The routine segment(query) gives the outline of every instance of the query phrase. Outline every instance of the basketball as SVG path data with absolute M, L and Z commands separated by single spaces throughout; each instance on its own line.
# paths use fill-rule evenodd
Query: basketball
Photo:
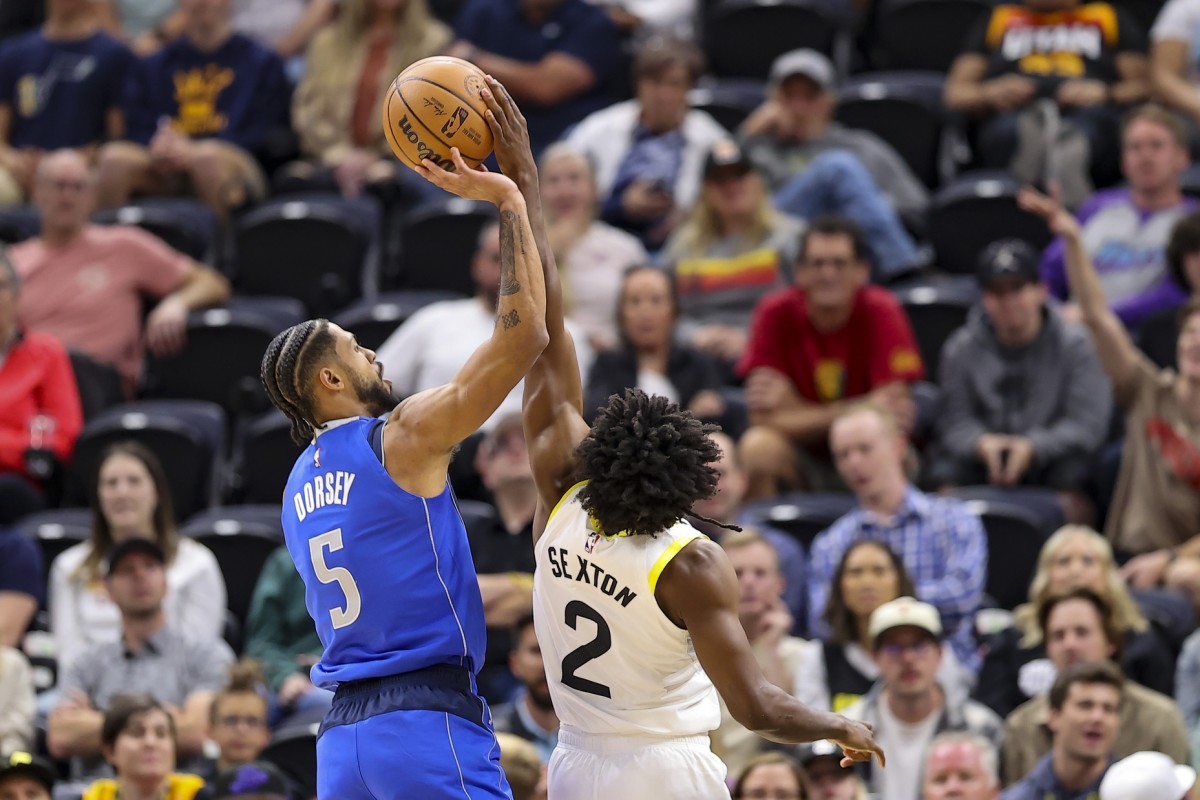
M 411 167 L 419 165 L 425 157 L 449 171 L 455 170 L 449 151 L 457 146 L 465 163 L 473 167 L 484 161 L 493 150 L 493 136 L 484 115 L 487 107 L 480 93 L 485 87 L 485 74 L 470 62 L 446 56 L 435 56 L 415 62 L 402 72 L 389 86 L 383 105 L 383 125 L 386 137 L 393 151 L 402 162 Z

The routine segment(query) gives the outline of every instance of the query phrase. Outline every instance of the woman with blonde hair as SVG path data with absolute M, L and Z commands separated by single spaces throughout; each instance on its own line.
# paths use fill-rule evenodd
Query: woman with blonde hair
M 450 29 L 431 15 L 426 0 L 343 0 L 337 20 L 314 37 L 308 52 L 305 73 L 293 97 L 293 122 L 306 162 L 293 163 L 284 169 L 288 177 L 320 183 L 332 181 L 345 196 L 357 196 L 369 184 L 389 184 L 397 181 L 414 188 L 428 184 L 394 157 L 384 137 L 381 108 L 389 82 L 413 62 L 439 53 L 451 39 Z
M 547 235 L 562 279 L 565 315 L 585 332 L 594 351 L 613 349 L 618 343 L 617 308 L 623 277 L 627 269 L 647 263 L 647 253 L 637 238 L 598 219 L 599 200 L 593 167 L 585 154 L 564 143 L 557 143 L 547 148 L 541 157 L 539 173 Z
M 1038 609 L 1046 599 L 1074 588 L 1084 587 L 1096 592 L 1112 609 L 1114 629 L 1122 633 L 1124 642 L 1120 665 L 1126 677 L 1148 688 L 1169 695 L 1174 691 L 1174 661 L 1167 646 L 1151 627 L 1124 583 L 1114 559 L 1110 544 L 1103 536 L 1087 526 L 1068 525 L 1061 528 L 1046 541 L 1040 552 L 1037 570 L 1030 586 L 1029 601 L 1014 610 L 1014 624 L 990 638 L 974 697 L 1004 717 L 1028 699 L 1048 690 L 1055 674 L 1047 659 L 1042 629 L 1038 621 Z
M 91 499 L 93 517 L 91 538 L 67 549 L 53 561 L 50 572 L 48 606 L 58 662 L 66 667 L 85 650 L 98 644 L 117 641 L 121 635 L 120 612 L 108 596 L 102 577 L 106 557 L 114 545 L 134 537 L 153 538 L 166 556 L 167 595 L 164 604 L 169 625 L 203 636 L 220 638 L 225 624 L 226 587 L 214 553 L 196 541 L 177 536 L 169 484 L 160 463 L 151 451 L 137 442 L 125 441 L 112 444 L 100 457 Z
M 736 361 L 744 349 L 753 308 L 764 295 L 789 281 L 804 223 L 775 209 L 762 177 L 736 143 L 726 140 L 715 145 L 705 161 L 700 195 L 685 221 L 667 243 L 661 259 L 673 269 L 679 294 L 681 332 L 691 344 L 728 362 Z

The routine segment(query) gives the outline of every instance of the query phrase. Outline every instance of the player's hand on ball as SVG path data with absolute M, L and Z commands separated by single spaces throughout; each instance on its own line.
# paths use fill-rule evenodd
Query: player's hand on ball
M 515 179 L 525 171 L 536 176 L 536 167 L 530 145 L 526 120 L 504 85 L 489 75 L 486 79 L 487 87 L 481 94 L 488 107 L 488 112 L 485 117 L 493 135 L 495 156 L 501 171 Z
M 883 749 L 874 739 L 871 724 L 859 721 L 846 719 L 846 731 L 839 737 L 832 740 L 843 749 L 842 767 L 851 767 L 855 762 L 870 761 L 873 756 L 877 756 L 881 767 L 886 765 L 886 759 Z
M 451 158 L 455 168 L 453 172 L 448 171 L 426 158 L 415 170 L 429 181 L 446 190 L 466 199 L 486 201 L 498 205 L 518 191 L 514 182 L 503 174 L 489 172 L 482 164 L 476 169 L 471 169 L 463 160 L 457 147 L 451 149 Z

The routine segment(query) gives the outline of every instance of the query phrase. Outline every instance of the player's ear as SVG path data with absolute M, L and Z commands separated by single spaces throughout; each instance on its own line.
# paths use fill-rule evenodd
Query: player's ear
M 318 373 L 318 379 L 323 388 L 333 391 L 340 391 L 344 389 L 346 385 L 345 380 L 335 371 L 330 367 L 326 366 L 321 368 Z

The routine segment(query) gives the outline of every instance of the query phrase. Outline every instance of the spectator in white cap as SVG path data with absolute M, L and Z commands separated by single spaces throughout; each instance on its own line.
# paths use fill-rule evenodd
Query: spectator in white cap
M 780 210 L 806 219 L 826 212 L 850 216 L 867 230 L 878 270 L 886 274 L 912 262 L 915 257 L 914 245 L 900 224 L 896 213 L 918 216 L 924 213 L 929 201 L 928 191 L 893 148 L 871 132 L 848 129 L 833 121 L 836 104 L 834 69 L 828 58 L 814 50 L 800 49 L 780 55 L 771 67 L 767 100 L 747 118 L 738 131 L 751 158 L 762 168 Z
M 1192 800 L 1197 774 L 1193 767 L 1177 764 L 1171 757 L 1158 752 L 1142 751 L 1133 754 L 1110 766 L 1099 786 L 1099 800 Z
M 889 767 L 885 770 L 871 769 L 870 785 L 872 792 L 885 800 L 918 800 L 921 784 L 921 772 L 926 750 L 937 734 L 947 731 L 969 731 L 997 745 L 1003 730 L 1001 719 L 983 705 L 945 691 L 936 678 L 942 655 L 943 627 L 936 607 L 909 597 L 901 597 L 879 607 L 870 617 L 869 634 L 881 677 L 866 695 L 843 712 L 847 717 L 871 723 L 878 740 L 889 754 Z
M 974 734 L 966 732 L 947 732 L 937 736 L 928 748 L 924 771 L 922 800 L 996 800 L 1000 791 L 997 750 L 991 742 Z

